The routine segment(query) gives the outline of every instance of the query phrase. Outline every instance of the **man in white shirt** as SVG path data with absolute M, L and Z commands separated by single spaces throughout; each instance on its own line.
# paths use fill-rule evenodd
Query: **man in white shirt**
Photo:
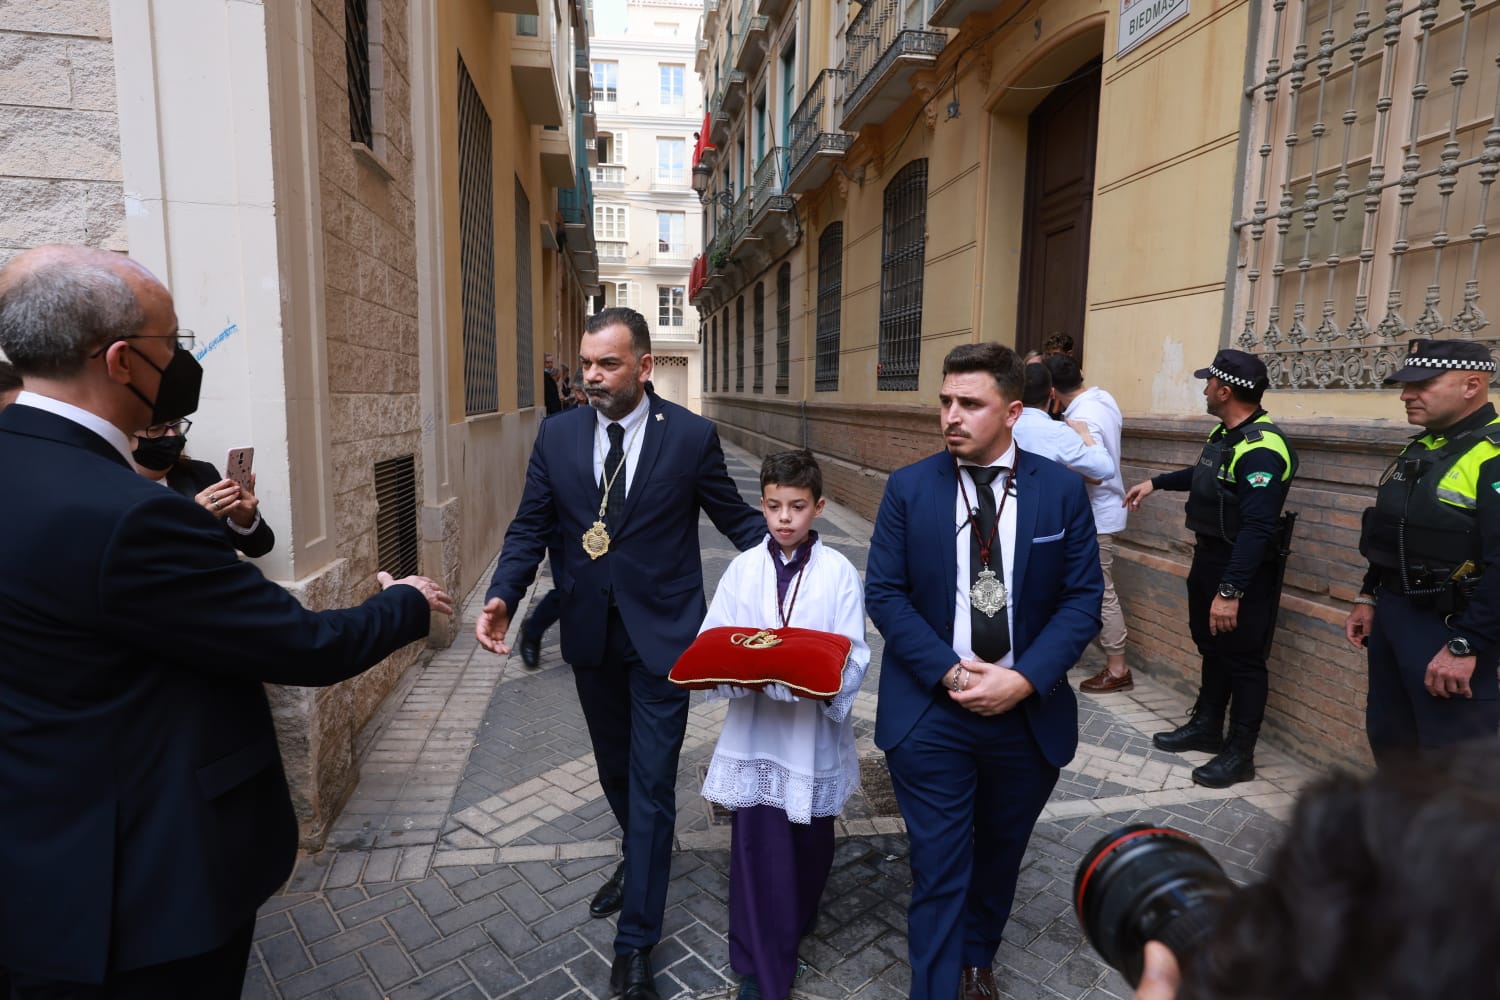
M 1015 440 L 1024 450 L 1053 460 L 1080 474 L 1090 484 L 1117 475 L 1117 462 L 1103 444 L 1096 441 L 1085 424 L 1077 420 L 1061 421 L 1052 420 L 1047 408 L 1052 398 L 1052 379 L 1046 363 L 1026 364 L 1022 399 L 1023 409 L 1012 429 Z
M 1123 612 L 1112 581 L 1112 564 L 1115 552 L 1115 535 L 1125 529 L 1128 515 L 1123 503 L 1125 488 L 1120 470 L 1122 419 L 1120 408 L 1110 393 L 1096 386 L 1085 388 L 1081 370 L 1073 358 L 1064 354 L 1053 354 L 1043 362 L 1051 374 L 1054 397 L 1063 408 L 1064 419 L 1086 425 L 1092 437 L 1108 451 L 1112 465 L 1112 472 L 1087 486 L 1094 515 L 1105 587 L 1099 643 L 1107 658 L 1105 670 L 1079 684 L 1085 693 L 1108 693 L 1132 689 L 1133 679 L 1124 659 L 1127 633 Z

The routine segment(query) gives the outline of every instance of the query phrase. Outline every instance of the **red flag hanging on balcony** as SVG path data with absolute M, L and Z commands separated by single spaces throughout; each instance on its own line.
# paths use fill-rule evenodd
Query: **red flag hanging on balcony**
M 716 148 L 711 141 L 710 136 L 711 114 L 706 112 L 694 151 L 691 166 L 696 167 L 699 163 L 704 152 Z
M 706 274 L 706 260 L 705 255 L 701 254 L 694 258 L 690 272 L 689 287 L 689 302 L 696 298 L 704 283 Z

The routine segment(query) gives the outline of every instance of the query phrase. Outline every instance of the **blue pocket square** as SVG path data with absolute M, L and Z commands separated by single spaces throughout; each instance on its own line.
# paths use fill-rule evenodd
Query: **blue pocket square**
M 1066 534 L 1066 529 L 1055 534 L 1046 536 L 1033 538 L 1032 544 L 1039 544 L 1048 543 L 1060 540 L 1064 538 Z

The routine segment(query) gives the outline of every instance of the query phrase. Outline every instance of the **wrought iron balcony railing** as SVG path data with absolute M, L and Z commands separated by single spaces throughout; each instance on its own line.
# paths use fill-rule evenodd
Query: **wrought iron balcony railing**
M 841 119 L 837 101 L 837 83 L 843 72 L 839 68 L 829 67 L 819 73 L 789 120 L 788 129 L 790 166 L 789 175 L 796 178 L 807 166 L 810 158 L 820 153 L 843 153 L 852 144 L 854 137 L 838 128 L 838 123 Z
M 937 56 L 946 44 L 946 33 L 905 24 L 902 0 L 873 0 L 865 4 L 851 22 L 846 33 L 846 54 L 842 67 L 843 105 L 846 110 L 858 106 L 881 81 L 886 70 L 902 56 L 914 55 Z

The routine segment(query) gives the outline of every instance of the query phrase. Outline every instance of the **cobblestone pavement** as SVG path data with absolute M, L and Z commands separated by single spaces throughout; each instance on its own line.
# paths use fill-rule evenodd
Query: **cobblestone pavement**
M 556 627 L 548 633 L 536 672 L 480 650 L 471 635 L 484 585 L 465 601 L 459 641 L 412 670 L 367 731 L 359 785 L 333 828 L 327 850 L 301 858 L 287 886 L 261 909 L 244 997 L 249 998 L 593 998 L 606 998 L 614 921 L 589 919 L 587 902 L 619 861 L 618 830 L 601 793 L 570 670 L 559 658 Z M 1081 744 L 1034 833 L 1012 917 L 996 965 L 1002 996 L 1014 998 L 1099 998 L 1129 996 L 1128 986 L 1083 941 L 1068 900 L 1075 867 L 1096 839 L 1127 821 L 1166 823 L 1198 837 L 1241 882 L 1258 877 L 1306 770 L 1271 748 L 1257 753 L 1258 780 L 1219 792 L 1192 785 L 1188 773 L 1206 754 L 1168 755 L 1153 748 L 1148 734 L 1182 720 L 1187 702 L 1138 671 L 1134 692 L 1080 700 Z M 866 784 L 838 822 L 838 846 L 817 929 L 804 941 L 795 997 L 873 1000 L 906 995 L 905 906 L 911 889 L 904 830 L 872 735 L 881 640 L 871 627 L 873 666 L 854 710 Z M 694 702 L 679 774 L 677 841 L 663 939 L 652 954 L 663 998 L 721 998 L 735 995 L 725 940 L 729 827 L 726 815 L 709 809 L 697 792 L 725 706 Z M 831 503 L 818 531 L 863 571 L 870 523 Z M 706 579 L 712 587 L 735 552 L 704 518 L 701 529 Z M 758 497 L 757 465 L 749 454 L 729 448 L 730 471 L 749 500 Z M 1074 682 L 1098 670 L 1101 662 L 1093 651 L 1074 672 Z M 543 572 L 533 596 L 551 585 Z

